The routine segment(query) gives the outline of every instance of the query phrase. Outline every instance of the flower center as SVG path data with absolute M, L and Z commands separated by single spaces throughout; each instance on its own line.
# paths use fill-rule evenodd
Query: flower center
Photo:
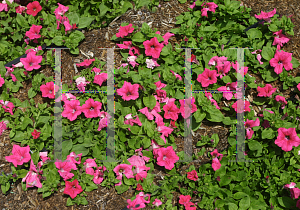
M 285 136 L 286 141 L 287 140 L 290 140 L 290 137 L 289 136 Z
M 25 157 L 21 156 L 20 160 L 25 159 L 23 158 Z
M 31 62 L 28 64 L 31 66 L 34 64 Z
M 166 158 L 166 156 L 163 156 L 163 160 L 167 159 Z
M 95 109 L 92 107 L 91 106 L 90 111 L 93 111 Z
M 122 169 L 120 169 L 119 172 L 122 173 L 125 171 Z
M 76 187 L 74 184 L 72 188 L 75 189 Z
M 279 60 L 278 64 L 282 64 L 281 60 L 280 62 Z
M 33 11 L 36 11 L 36 8 L 33 8 Z
M 151 46 L 151 49 L 155 49 L 155 46 Z
M 74 108 L 72 113 L 75 113 L 76 110 Z
M 211 77 L 208 77 L 208 80 L 211 80 Z
M 129 92 L 126 93 L 127 97 L 128 96 L 132 94 Z
M 52 90 L 50 90 L 49 93 L 52 93 Z

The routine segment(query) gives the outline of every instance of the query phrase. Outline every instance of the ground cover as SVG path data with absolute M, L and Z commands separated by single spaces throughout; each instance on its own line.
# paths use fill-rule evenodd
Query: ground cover
M 204 188 L 200 183 L 197 188 L 204 191 L 197 194 L 192 193 L 190 188 L 192 181 L 188 184 L 183 182 L 178 183 L 180 191 L 172 192 L 173 197 L 170 200 L 173 206 L 177 205 L 179 209 L 184 207 L 179 203 L 180 195 L 192 194 L 191 202 L 196 203 L 200 203 L 201 200 L 204 200 L 203 205 L 200 209 L 211 209 L 211 206 L 215 204 L 204 198 L 212 196 L 210 191 L 216 187 L 218 182 L 215 179 L 219 177 L 223 178 L 224 174 L 224 166 L 229 170 L 229 165 L 226 165 L 225 161 L 221 162 L 223 166 L 219 171 L 223 171 L 223 172 L 215 173 L 211 167 L 212 162 L 209 153 L 216 149 L 225 156 L 222 157 L 224 158 L 231 152 L 231 157 L 235 147 L 233 142 L 231 145 L 228 142 L 229 133 L 230 128 L 233 129 L 232 125 L 226 125 L 221 122 L 212 122 L 206 119 L 203 119 L 199 128 L 194 132 L 193 140 L 194 158 L 202 162 L 195 162 L 187 164 L 176 163 L 175 165 L 177 177 L 178 175 L 185 176 L 188 172 L 185 170 L 192 171 L 193 166 L 197 171 L 200 178 L 200 171 L 206 172 L 210 176 L 203 176 L 210 178 L 202 183 L 212 183 L 209 189 Z M 130 10 L 114 22 L 115 27 L 98 30 L 93 30 L 85 32 L 85 41 L 81 42 L 78 48 L 86 54 L 89 51 L 94 53 L 94 57 L 99 59 L 101 61 L 105 62 L 106 55 L 104 51 L 97 50 L 97 48 L 111 47 L 116 46 L 116 43 L 120 44 L 121 42 L 115 42 L 109 38 L 118 33 L 121 23 L 129 23 L 136 24 L 139 28 L 143 27 L 142 22 L 152 21 L 152 28 L 158 28 L 162 36 L 168 32 L 172 32 L 172 29 L 177 26 L 185 27 L 182 20 L 180 24 L 171 23 L 172 22 L 171 18 L 177 16 L 176 14 L 182 12 L 180 8 L 184 11 L 189 11 L 188 8 L 191 3 L 179 4 L 175 1 L 171 2 L 160 2 L 161 6 L 158 8 L 157 12 L 152 14 L 146 10 L 142 9 L 138 11 Z M 60 209 L 64 209 L 69 197 L 63 193 L 64 186 L 59 186 L 58 191 L 51 195 L 49 198 L 43 199 L 41 193 L 37 194 L 36 188 L 30 188 L 24 192 L 21 191 L 22 186 L 21 179 L 19 179 L 13 186 L 18 186 L 9 190 L 9 192 L 15 192 L 6 195 L 7 201 L 5 204 L 5 208 L 14 208 L 14 205 L 19 206 L 23 208 L 31 206 L 37 208 L 48 208 L 53 205 Z M 129 185 L 129 190 L 119 195 L 113 186 L 109 190 L 107 187 L 99 186 L 97 187 L 99 188 L 85 194 L 87 194 L 86 198 L 89 204 L 86 207 L 98 209 L 105 206 L 105 209 L 115 209 L 116 205 L 124 207 L 128 204 L 126 199 L 135 198 L 136 190 L 135 192 L 136 185 Z M 79 75 L 84 74 L 87 78 L 95 75 L 92 75 L 79 68 L 77 75 L 73 69 L 74 60 L 79 58 L 80 62 L 87 58 L 81 52 L 79 56 L 73 55 L 64 49 L 62 52 L 62 83 L 67 85 L 70 80 L 74 81 Z M 253 100 L 258 99 L 255 83 L 246 81 L 246 84 L 253 86 L 249 89 L 246 89 L 245 94 L 247 99 L 251 102 L 251 106 L 254 110 L 250 115 L 246 116 L 250 119 L 255 119 L 259 113 L 262 114 L 261 110 L 264 108 L 271 108 L 272 106 L 264 106 L 261 101 L 252 104 Z M 284 78 L 281 77 L 273 81 L 269 81 L 268 84 L 270 84 L 277 89 L 277 93 L 281 93 L 286 99 L 294 99 L 298 93 L 295 80 L 292 83 L 286 82 L 287 87 L 290 83 L 291 86 L 284 90 L 283 87 Z M 5 131 L 4 131 L 1 137 L 1 141 L 6 147 L 3 145 L 1 154 L 2 162 L 1 162 L 3 170 L 7 174 L 11 172 L 10 165 L 12 164 L 7 162 L 3 157 L 10 155 L 12 148 L 12 144 L 16 144 L 16 142 L 9 142 L 9 135 L 10 129 Z M 181 33 L 180 31 L 173 31 L 175 35 L 168 40 L 171 46 L 182 43 L 182 47 L 193 47 L 194 43 L 189 43 L 185 46 L 185 35 L 191 41 L 191 37 L 195 37 L 196 34 Z M 154 163 L 153 170 L 151 173 L 155 175 L 153 182 L 154 184 L 159 185 L 160 184 L 159 180 L 163 180 L 163 178 L 171 180 L 175 176 L 170 176 L 169 171 L 163 167 Z M 23 87 L 19 89 L 21 90 L 11 94 L 16 98 L 17 98 L 22 102 L 29 98 L 28 93 L 30 88 L 33 86 L 30 80 L 26 80 L 22 83 Z M 294 29 L 296 36 L 290 37 L 291 39 L 288 43 L 283 46 L 284 52 L 290 52 L 294 51 L 293 57 L 298 58 L 297 55 L 298 51 L 293 47 L 298 45 L 297 38 L 297 25 Z M 227 117 L 234 116 L 235 112 L 226 112 L 226 105 L 231 104 L 236 100 L 229 100 L 229 101 L 214 94 L 213 95 L 217 99 L 218 105 L 221 109 L 221 113 Z M 183 137 L 174 132 L 173 141 L 174 150 L 176 154 L 184 150 Z M 37 91 L 36 96 L 32 97 L 35 104 L 42 104 L 46 103 L 48 107 L 53 107 L 53 99 L 48 99 L 42 96 L 41 91 Z M 260 71 L 255 71 L 253 63 L 252 65 L 244 65 L 249 67 L 248 74 L 256 78 L 256 84 L 260 84 L 264 87 L 265 82 L 260 73 Z M 39 70 L 35 70 L 35 74 L 40 71 L 45 74 L 46 78 L 49 78 L 54 76 L 53 68 L 49 65 L 43 65 Z M 263 138 L 259 132 L 250 140 L 254 140 L 262 142 L 270 142 L 276 140 L 275 136 L 269 138 Z M 219 143 L 216 145 L 209 144 L 210 138 L 206 139 L 204 136 L 211 137 L 213 133 L 217 133 L 219 138 Z M 116 51 L 115 61 L 116 67 L 120 67 L 122 60 L 122 54 Z M 299 74 L 299 68 L 294 68 L 289 71 L 286 71 L 287 75 L 291 75 L 295 79 Z M 297 177 L 288 176 L 282 183 L 289 184 L 292 180 L 297 184 Z M 261 173 L 260 176 L 264 177 L 268 167 L 261 166 L 261 172 L 256 172 L 255 174 Z M 259 152 L 255 154 L 256 148 L 253 153 L 248 153 L 251 159 L 255 158 L 259 159 Z M 247 203 L 248 196 L 243 196 L 246 198 L 234 198 L 238 202 Z M 285 12 L 284 7 L 278 9 L 278 6 L 274 6 L 280 14 L 291 15 L 288 13 L 280 13 Z M 286 198 L 290 193 L 287 191 L 281 191 L 280 197 Z M 279 199 L 274 201 L 273 205 L 282 206 L 279 208 L 284 208 Z M 204 145 L 198 147 L 197 143 L 205 140 L 209 142 Z M 196 52 L 197 59 L 205 64 L 199 56 L 203 53 Z M 300 124 L 296 121 L 293 121 L 293 126 L 299 131 L 297 127 Z M 266 11 L 270 11 L 274 8 L 271 6 L 267 6 L 267 8 L 261 10 Z M 270 198 L 266 197 L 267 190 L 263 195 L 266 200 L 267 205 Z M 297 164 L 288 160 L 290 164 L 297 168 Z M 251 17 L 255 14 L 260 14 L 260 10 L 259 10 L 254 13 L 252 11 Z M 11 114 L 2 112 L 7 119 Z M 220 195 L 215 200 L 225 200 Z M 107 37 L 108 36 L 109 40 L 99 39 L 99 37 Z M 269 63 L 263 53 L 263 61 Z M 160 24 L 163 20 L 167 20 L 168 23 Z M 277 183 L 272 187 L 278 187 L 281 183 Z M 295 104 L 299 103 L 297 99 L 292 101 Z M 138 72 L 136 67 L 130 70 Z M 35 118 L 33 115 L 31 120 L 35 123 Z M 272 176 L 268 174 L 269 177 L 273 177 L 275 182 L 275 174 Z M 84 208 L 81 206 L 75 206 L 79 209 Z M 73 94 L 78 97 L 83 94 Z M 45 53 L 43 56 L 46 61 L 47 59 Z M 278 114 L 282 116 L 277 116 L 280 118 L 284 115 L 280 113 Z M 252 25 L 248 22 L 246 27 Z M 101 68 L 102 72 L 106 70 L 105 68 Z M 237 204 L 230 204 L 227 206 L 233 206 Z M 259 188 L 255 191 L 262 192 Z M 46 83 L 52 80 L 46 79 Z M 289 111 L 289 115 L 291 115 L 293 111 Z M 289 117 L 286 121 L 292 121 Z M 263 154 L 267 155 L 271 150 Z M 277 177 L 282 176 L 278 172 Z M 208 12 L 208 15 L 212 15 L 213 13 Z M 218 85 L 222 87 L 223 82 Z M 233 185 L 227 183 L 228 187 Z M 135 20 L 133 15 L 137 15 Z M 274 70 L 270 67 L 270 72 Z M 11 80 L 10 76 L 9 78 L 4 80 Z M 120 89 L 123 85 L 118 85 Z M 232 146 L 230 150 L 227 146 Z M 250 164 L 245 166 L 250 168 Z M 270 178 L 265 181 L 272 180 L 272 178 Z M 285 167 L 281 168 L 284 172 Z M 237 178 L 236 183 L 240 182 Z M 152 208 L 147 206 L 145 209 Z M 181 75 L 183 79 L 183 73 L 181 72 Z M 226 185 L 220 188 L 224 189 Z M 271 195 L 270 197 L 275 197 L 275 195 Z M 244 2 L 245 6 L 248 2 Z M 192 27 L 196 27 L 195 23 Z M 200 85 L 198 89 L 202 89 Z M 88 95 L 89 97 L 93 97 L 92 95 Z M 198 99 L 195 103 L 199 103 Z M 23 107 L 19 108 L 23 111 Z M 297 151 L 294 147 L 293 151 Z M 181 54 L 182 59 L 184 54 Z M 185 32 L 189 30 L 182 30 Z M 286 72 L 284 68 L 283 73 Z M 104 82 L 102 86 L 106 85 Z M 176 106 L 179 107 L 180 103 Z M 234 177 L 233 173 L 230 174 Z M 192 66 L 193 69 L 196 66 Z M 170 71 L 168 77 L 170 77 Z M 25 176 L 26 174 L 29 168 L 28 167 Z M 172 181 L 176 182 L 176 180 L 172 180 Z M 123 185 L 127 185 L 124 182 Z M 221 205 L 219 201 L 218 205 Z M 95 42 L 95 37 L 97 37 Z M 29 75 L 33 76 L 34 74 Z

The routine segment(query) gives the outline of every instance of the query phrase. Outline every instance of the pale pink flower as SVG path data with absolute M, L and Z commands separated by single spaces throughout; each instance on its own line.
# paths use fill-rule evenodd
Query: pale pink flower
M 161 51 L 164 46 L 163 44 L 158 42 L 157 37 L 152 38 L 149 42 L 149 40 L 144 41 L 143 44 L 145 48 L 145 54 L 148 56 L 152 56 L 152 57 L 157 59 L 158 58 L 159 58 Z
M 153 69 L 155 67 L 160 66 L 156 61 L 158 60 L 153 58 L 151 59 L 146 59 L 147 68 L 149 68 Z
M 163 204 L 162 203 L 159 199 L 158 199 L 156 198 L 152 204 L 157 207 Z
M 138 90 L 139 86 L 138 84 L 131 85 L 131 83 L 129 82 L 124 81 L 124 83 L 122 87 L 123 88 L 117 89 L 117 94 L 123 97 L 121 98 L 126 101 L 132 100 L 136 100 L 139 96 Z
M 293 146 L 298 147 L 300 144 L 300 139 L 297 135 L 296 130 L 295 128 L 291 128 L 287 129 L 282 127 L 278 129 L 278 136 L 276 140 L 275 139 L 275 144 L 282 148 L 282 150 L 286 152 L 291 151 Z
M 119 32 L 117 34 L 116 32 L 116 37 L 120 37 L 123 38 L 134 31 L 134 27 L 133 29 L 132 24 L 130 24 L 126 26 L 120 26 Z
M 200 83 L 201 83 L 202 87 L 207 87 L 211 84 L 213 84 L 217 82 L 217 74 L 216 70 L 212 70 L 212 71 L 206 68 L 205 69 L 203 73 L 198 75 L 197 81 Z
M 273 44 L 271 45 L 277 45 L 277 49 L 280 50 L 280 46 L 281 48 L 285 42 L 286 44 L 290 39 L 286 37 L 286 36 L 282 34 L 282 29 L 281 29 L 278 31 L 273 33 L 273 35 L 277 35 L 274 38 Z
M 293 64 L 291 63 L 292 57 L 292 53 L 290 53 L 282 51 L 276 50 L 275 56 L 270 61 L 270 65 L 275 68 L 274 70 L 276 74 L 280 74 L 282 72 L 283 68 L 283 67 L 288 71 L 292 69 L 293 69 Z
M 47 157 L 48 153 L 49 152 L 41 152 L 39 153 L 41 160 L 42 158 L 42 162 L 44 162 L 51 159 L 49 158 L 51 157 Z
M 8 101 L 3 102 L 3 100 L 0 100 L 0 104 L 2 104 L 2 108 L 6 111 L 4 112 L 8 112 L 12 115 L 14 115 L 13 112 L 13 110 L 15 107 L 13 103 Z
M 18 81 L 13 73 L 14 72 L 14 68 L 6 67 L 4 67 L 8 70 L 7 71 L 5 75 L 5 77 L 11 76 L 13 81 L 14 82 Z M 3 80 L 3 85 L 4 83 L 4 78 Z
M 40 86 L 40 90 L 42 93 L 42 97 L 47 97 L 51 99 L 54 99 L 55 98 L 55 94 L 59 89 L 59 88 L 56 84 L 54 88 L 54 84 L 53 81 L 50 82 L 46 83 L 46 85 L 42 85 Z
M 72 178 L 75 175 L 72 173 L 70 173 L 73 168 L 73 170 L 77 170 L 76 164 L 72 162 L 72 161 L 67 159 L 65 162 L 59 161 L 57 160 L 55 163 L 56 168 L 60 169 L 58 171 L 60 175 L 64 180 L 65 181 Z
M 163 166 L 167 169 L 170 170 L 173 168 L 174 168 L 174 163 L 176 163 L 179 159 L 179 158 L 174 151 L 172 146 L 169 146 L 166 148 L 163 147 L 158 149 L 158 153 L 157 162 L 158 165 Z
M 261 63 L 261 58 L 262 58 L 261 54 L 260 54 L 262 50 L 261 49 L 257 49 L 259 50 L 254 50 L 256 51 L 250 53 L 254 54 L 257 54 L 257 59 L 259 62 L 261 66 L 263 63 L 262 61 Z
M 260 124 L 259 118 L 258 118 L 254 121 L 255 120 L 251 120 L 247 119 L 245 123 L 246 134 L 246 138 L 249 139 L 251 139 L 254 133 L 254 131 L 250 128 L 257 126 L 261 125 Z
M 9 162 L 13 163 L 13 164 L 16 168 L 19 165 L 23 165 L 23 163 L 27 162 L 31 159 L 31 155 L 29 154 L 30 148 L 28 144 L 26 147 L 21 147 L 18 145 L 13 145 L 12 154 L 11 156 L 6 156 L 5 159 Z
M 276 88 L 273 88 L 272 85 L 268 84 L 265 84 L 267 85 L 263 88 L 258 86 L 257 88 L 258 94 L 257 96 L 262 97 L 269 97 L 271 98 L 273 93 L 276 92 Z
M 127 60 L 129 64 L 133 66 L 133 69 L 136 65 L 140 65 L 136 62 L 135 61 L 137 58 L 137 56 L 128 56 Z

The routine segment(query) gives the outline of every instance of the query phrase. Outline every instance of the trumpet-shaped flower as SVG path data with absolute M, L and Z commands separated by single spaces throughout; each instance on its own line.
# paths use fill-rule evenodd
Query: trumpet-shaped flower
M 29 153 L 30 149 L 29 145 L 25 147 L 21 147 L 18 145 L 13 145 L 12 154 L 14 154 L 10 156 L 6 156 L 5 159 L 9 162 L 13 163 L 14 166 L 17 167 L 17 165 L 23 165 L 23 163 L 28 162 L 31 158 L 30 154 Z
M 42 93 L 42 97 L 47 97 L 51 99 L 54 99 L 55 98 L 55 94 L 59 89 L 59 88 L 56 84 L 54 88 L 54 84 L 53 81 L 50 82 L 46 83 L 46 85 L 42 85 L 40 86 L 40 90 Z M 55 93 L 54 91 L 55 88 Z
M 211 84 L 213 84 L 217 82 L 217 75 L 218 77 L 216 70 L 209 71 L 211 70 L 208 69 L 206 67 L 203 73 L 198 75 L 197 81 L 200 83 L 201 83 L 202 87 L 207 87 Z
M 164 112 L 165 110 L 164 118 L 167 119 L 171 119 L 177 121 L 178 117 L 178 113 L 180 112 L 180 108 L 179 110 L 173 101 L 172 103 L 169 103 L 164 106 L 163 107 Z
M 270 61 L 270 65 L 275 68 L 274 70 L 276 74 L 280 74 L 282 72 L 283 68 L 283 67 L 288 71 L 292 69 L 293 69 L 293 64 L 291 63 L 292 59 L 292 53 L 290 53 L 282 51 L 277 50 L 274 57 Z
M 257 96 L 262 97 L 269 97 L 271 98 L 273 93 L 276 92 L 276 88 L 273 88 L 272 85 L 268 84 L 265 84 L 267 85 L 263 88 L 258 86 L 257 88 L 258 94 Z
M 263 12 L 262 10 L 260 15 L 256 15 L 255 13 L 255 18 L 262 20 L 262 19 L 266 21 L 270 22 L 270 18 L 274 16 L 276 13 L 276 8 L 274 8 L 274 10 L 267 13 Z
M 278 31 L 273 33 L 273 35 L 277 35 L 274 38 L 273 44 L 271 45 L 277 45 L 277 49 L 280 50 L 280 46 L 281 48 L 285 42 L 286 44 L 290 39 L 286 37 L 286 36 L 282 34 L 282 29 L 281 29 Z
M 250 106 L 250 102 L 249 101 L 245 101 L 242 99 L 240 99 L 236 101 L 232 106 L 232 108 L 234 108 L 237 113 L 243 113 L 241 112 L 246 111 L 250 112 L 251 110 L 249 106 Z
M 55 164 L 56 168 L 60 169 L 58 171 L 60 175 L 64 180 L 65 181 L 72 178 L 75 175 L 72 173 L 70 173 L 72 169 L 75 170 L 77 170 L 77 168 L 75 164 L 76 163 L 74 163 L 69 159 L 67 159 L 67 160 L 63 162 L 61 161 L 56 161 Z
M 66 180 L 65 185 L 66 186 L 63 193 L 70 195 L 71 198 L 73 199 L 79 194 L 83 191 L 81 186 L 79 184 L 78 180 L 76 179 L 72 182 L 67 181 Z
M 38 1 L 34 1 L 30 3 L 27 5 L 27 11 L 26 11 L 28 15 L 36 16 L 42 9 L 42 8 Z
M 26 31 L 25 35 L 30 38 L 30 40 L 36 39 L 41 37 L 40 33 L 39 35 L 41 28 L 42 30 L 42 26 L 34 25 L 32 25 L 29 31 Z
M 87 59 L 82 62 L 78 64 L 75 65 L 79 66 L 82 66 L 88 68 L 92 63 L 93 61 L 94 63 L 95 59 Z
M 89 98 L 89 99 L 85 101 L 85 105 L 84 103 L 80 109 L 84 114 L 86 118 L 95 118 L 99 116 L 100 114 L 100 110 L 102 106 L 102 103 L 98 101 L 95 101 L 91 98 Z
M 143 44 L 145 48 L 145 53 L 147 56 L 151 56 L 156 59 L 159 58 L 161 51 L 164 46 L 163 44 L 158 42 L 157 37 L 152 38 L 149 42 L 149 40 L 144 41 Z
M 149 68 L 153 69 L 155 67 L 160 66 L 156 61 L 158 60 L 153 58 L 151 59 L 146 59 L 147 68 Z
M 297 135 L 296 130 L 295 128 L 291 128 L 287 129 L 282 127 L 278 129 L 278 136 L 276 140 L 275 139 L 275 144 L 282 148 L 282 150 L 286 152 L 291 151 L 293 146 L 298 147 L 300 144 L 300 139 Z
M 21 58 L 20 60 L 24 66 L 24 68 L 28 71 L 32 71 L 34 69 L 38 69 L 42 66 L 38 64 L 42 62 L 42 56 L 36 56 L 36 52 L 30 52 L 28 53 L 26 58 Z
M 130 24 L 126 26 L 120 26 L 119 32 L 117 34 L 116 32 L 116 37 L 120 37 L 123 38 L 134 31 L 134 27 L 133 29 L 132 24 Z
M 56 17 L 56 19 L 59 19 L 59 16 L 63 16 L 68 10 L 70 8 L 59 3 L 57 3 L 58 5 L 58 9 L 57 7 L 54 11 L 54 13 Z
M 197 106 L 193 103 L 195 103 L 195 99 L 196 98 L 192 97 L 188 99 L 183 99 L 179 100 L 179 101 L 181 105 L 180 109 L 179 111 L 184 119 L 188 118 L 192 115 L 191 114 L 197 111 Z
M 173 167 L 174 169 L 174 163 L 176 163 L 179 159 L 179 158 L 174 151 L 172 146 L 168 146 L 167 148 L 162 147 L 158 149 L 157 155 L 158 154 L 157 160 L 157 164 L 161 166 L 164 166 L 166 169 L 171 170 Z
M 139 86 L 138 84 L 131 85 L 131 83 L 129 82 L 124 81 L 123 87 L 119 89 L 117 89 L 117 94 L 123 97 L 121 98 L 126 101 L 132 100 L 136 100 L 139 96 L 138 90 Z
M 103 166 L 104 167 L 101 166 L 97 167 L 94 173 L 94 177 L 93 180 L 95 184 L 101 184 L 101 182 L 102 182 L 104 178 L 103 179 L 104 175 L 104 171 L 107 169 L 105 168 L 107 167 Z
M 62 112 L 62 116 L 67 118 L 71 121 L 74 121 L 81 113 L 82 112 L 81 109 L 79 100 L 72 100 L 70 101 L 66 100 L 65 102 L 64 111 Z
M 251 139 L 254 133 L 254 131 L 250 128 L 257 126 L 261 125 L 260 124 L 259 118 L 258 118 L 254 121 L 255 120 L 251 120 L 247 119 L 245 123 L 246 134 L 246 138 L 249 139 Z

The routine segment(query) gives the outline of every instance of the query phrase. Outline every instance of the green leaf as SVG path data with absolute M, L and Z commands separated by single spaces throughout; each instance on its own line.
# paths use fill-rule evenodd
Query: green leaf
M 258 39 L 262 38 L 262 33 L 259 29 L 255 28 L 252 28 L 250 29 L 245 33 L 249 36 L 247 37 L 251 39 L 260 38 Z
M 262 139 L 273 139 L 275 136 L 274 131 L 270 128 L 265 128 L 267 129 L 263 129 L 262 134 Z
M 25 117 L 22 122 L 22 128 L 20 129 L 24 130 L 29 124 L 32 126 L 33 126 L 33 122 L 32 121 L 29 117 Z
M 80 17 L 78 27 L 79 29 L 84 28 L 85 28 L 91 25 L 92 21 L 96 18 L 92 17 Z
M 257 142 L 259 141 L 253 140 L 251 141 L 249 141 L 248 144 L 250 150 L 262 150 L 262 146 L 261 143 Z
M 146 41 L 146 39 L 142 33 L 141 32 L 137 32 L 137 33 L 133 35 L 132 40 L 134 42 L 142 42 Z
M 231 181 L 232 180 L 230 176 L 228 175 L 226 175 L 222 177 L 221 176 L 219 184 L 221 187 L 224 186 L 228 185 Z
M 245 193 L 243 192 L 238 192 L 234 194 L 233 197 L 235 200 L 239 200 L 245 197 L 245 196 L 249 196 Z
M 75 12 L 72 12 L 65 16 L 69 17 L 68 18 L 71 25 L 75 23 L 78 24 L 79 22 L 79 18 L 78 14 L 74 11 Z
M 89 152 L 89 149 L 85 147 L 83 146 L 85 145 L 79 144 L 75 145 L 73 145 L 72 152 L 76 152 L 74 153 L 78 154 L 82 153 L 82 156 L 86 156 Z
M 122 186 L 115 186 L 116 191 L 117 189 L 118 194 L 121 194 L 129 189 L 129 186 L 124 184 L 120 185 Z
M 151 95 L 147 97 L 143 97 L 143 103 L 144 103 L 146 107 L 150 108 L 151 110 L 155 107 L 156 103 L 156 100 L 154 96 L 152 95 Z
M 30 28 L 30 26 L 29 26 L 27 21 L 24 16 L 20 15 L 22 14 L 17 13 L 17 18 L 16 19 L 18 24 L 23 28 Z
M 197 109 L 197 111 L 193 114 L 195 115 L 193 115 L 197 123 L 201 122 L 204 118 L 205 118 L 206 114 L 205 112 L 201 112 L 201 109 Z
M 151 2 L 150 0 L 142 0 L 138 1 L 137 9 L 141 8 L 141 7 L 145 6 L 145 7 L 149 5 Z
M 34 91 L 32 87 L 31 87 L 28 92 L 28 97 L 30 98 L 34 98 L 32 97 L 36 96 L 37 92 Z M 18 12 L 18 14 L 19 14 L 19 13 Z
M 215 122 L 222 122 L 224 117 L 225 116 L 221 113 L 222 112 L 214 107 L 210 106 L 207 110 L 208 114 L 207 112 L 206 118 L 210 121 Z
M 295 202 L 296 204 L 295 200 L 292 199 L 292 198 L 284 196 L 285 197 L 279 197 L 277 198 L 280 205 L 286 209 L 289 209 L 293 206 L 295 206 Z
M 174 97 L 179 100 L 182 99 L 186 98 L 185 97 L 185 95 L 178 89 L 176 92 L 175 96 Z
M 99 16 L 102 17 L 104 16 L 109 9 L 104 3 L 105 2 L 102 2 L 99 7 L 100 12 Z
M 263 58 L 269 61 L 274 57 L 274 53 L 271 47 L 265 46 L 264 46 L 262 50 L 261 54 Z
M 127 1 L 126 0 L 122 6 L 122 13 L 121 11 L 122 14 L 126 13 L 126 12 L 130 7 L 132 10 L 133 6 L 130 2 Z
M 293 68 L 297 68 L 300 64 L 298 60 L 294 57 L 292 57 L 292 59 L 291 63 L 293 64 Z
M 239 205 L 240 209 L 248 209 L 250 206 L 250 198 L 251 197 L 247 196 L 243 198 L 242 198 L 240 202 L 239 201 Z
M 63 42 L 63 36 L 55 36 L 52 41 L 55 45 L 60 46 L 64 45 L 63 44 L 62 40 Z

